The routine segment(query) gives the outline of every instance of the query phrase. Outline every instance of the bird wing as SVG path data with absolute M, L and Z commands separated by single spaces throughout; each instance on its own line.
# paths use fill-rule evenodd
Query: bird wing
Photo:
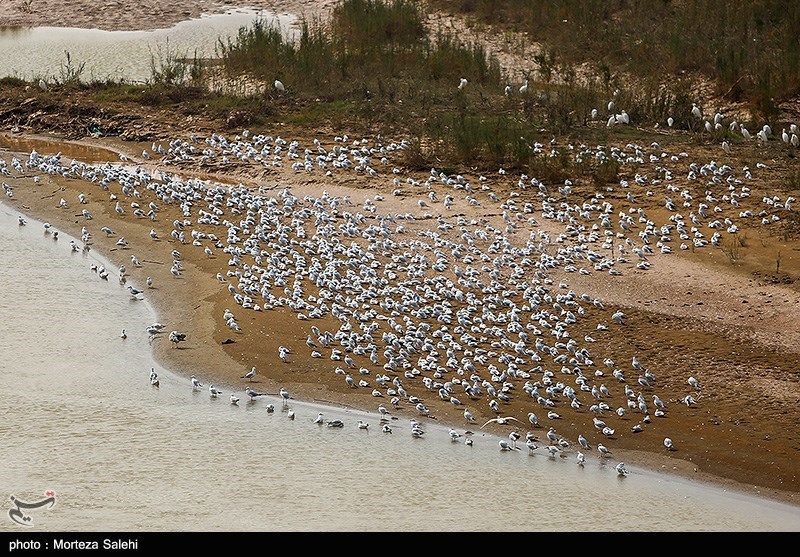
M 490 423 L 499 421 L 496 419 L 490 419 L 484 424 L 479 428 L 482 429 L 487 425 Z

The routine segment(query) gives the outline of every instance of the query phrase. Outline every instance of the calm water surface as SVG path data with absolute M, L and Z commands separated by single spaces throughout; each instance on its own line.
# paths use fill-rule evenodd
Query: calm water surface
M 102 30 L 53 27 L 0 27 L 0 76 L 14 76 L 29 80 L 43 77 L 48 80 L 63 80 L 68 51 L 74 69 L 85 63 L 80 80 L 123 80 L 129 82 L 146 82 L 152 78 L 151 62 L 155 61 L 157 69 L 161 61 L 176 57 L 206 57 L 215 55 L 218 41 L 235 37 L 240 28 L 249 26 L 257 18 L 278 24 L 289 33 L 296 16 L 258 10 L 238 9 L 179 23 L 172 28 L 147 31 L 106 31 Z
M 55 242 L 34 219 L 20 227 L 17 208 L 0 204 L 0 324 L 1 435 L 5 452 L 0 470 L 0 497 L 10 509 L 10 495 L 29 501 L 40 500 L 48 489 L 56 492 L 57 504 L 51 509 L 30 510 L 35 530 L 57 531 L 641 531 L 800 531 L 800 507 L 780 504 L 629 466 L 630 475 L 620 479 L 614 470 L 615 461 L 603 465 L 592 455 L 583 469 L 575 465 L 574 454 L 565 459 L 499 450 L 496 438 L 476 434 L 473 447 L 450 441 L 446 428 L 427 424 L 424 438 L 412 438 L 407 419 L 392 421 L 393 434 L 381 433 L 377 413 L 365 414 L 292 400 L 297 419 L 291 421 L 276 398 L 249 404 L 240 384 L 234 387 L 243 401 L 236 407 L 229 403 L 230 386 L 222 385 L 223 397 L 211 399 L 207 391 L 193 392 L 188 380 L 161 368 L 152 359 L 145 326 L 161 318 L 143 301 L 133 301 L 117 280 L 103 281 L 90 268 L 93 263 L 114 269 L 95 253 L 73 253 L 64 234 Z M 337 429 L 311 423 L 318 412 L 345 420 L 345 428 Z M 0 516 L 0 530 L 12 531 L 24 528 L 11 522 L 4 507 Z M 161 378 L 160 389 L 150 386 L 148 376 L 154 366 Z M 355 427 L 360 418 L 371 424 L 366 432 Z M 276 404 L 274 414 L 264 410 L 267 403 Z M 119 338 L 124 327 L 129 337 Z

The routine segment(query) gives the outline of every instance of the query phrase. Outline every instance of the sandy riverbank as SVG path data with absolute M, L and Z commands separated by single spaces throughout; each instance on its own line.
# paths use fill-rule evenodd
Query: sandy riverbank
M 628 273 L 618 280 L 570 275 L 570 287 L 603 298 L 608 307 L 591 315 L 605 321 L 617 307 L 625 310 L 627 324 L 621 335 L 587 331 L 596 338 L 597 353 L 616 354 L 621 362 L 635 354 L 657 372 L 660 396 L 668 403 L 668 416 L 635 436 L 628 429 L 640 420 L 632 414 L 616 422 L 619 433 L 608 441 L 592 430 L 589 411 L 563 412 L 560 421 L 543 419 L 536 433 L 543 440 L 550 424 L 574 445 L 579 432 L 587 436 L 593 446 L 600 440 L 613 447 L 616 456 L 657 469 L 724 484 L 748 492 L 796 503 L 797 490 L 794 412 L 798 392 L 793 382 L 799 357 L 793 347 L 794 332 L 784 326 L 798 317 L 798 291 L 780 284 L 755 284 L 749 276 L 677 255 L 658 272 Z M 128 267 L 128 283 L 145 290 L 145 296 L 158 310 L 167 328 L 187 332 L 187 341 L 175 349 L 163 336 L 152 343 L 157 358 L 166 366 L 186 376 L 193 373 L 233 389 L 248 386 L 274 394 L 283 386 L 297 398 L 374 411 L 380 401 L 369 395 L 370 389 L 351 389 L 333 370 L 343 362 L 312 358 L 305 342 L 311 324 L 286 307 L 256 313 L 237 306 L 215 274 L 229 271 L 228 256 L 220 251 L 209 257 L 198 247 L 169 237 L 175 220 L 184 218 L 176 206 L 163 206 L 155 221 L 115 213 L 108 194 L 89 182 L 42 175 L 40 184 L 14 185 L 14 206 L 78 237 L 84 225 L 92 229 L 92 246 L 116 264 Z M 349 197 L 357 205 L 383 191 L 382 212 L 423 214 L 412 196 L 392 196 L 387 190 L 387 178 L 374 179 L 348 172 L 312 176 L 284 169 L 252 184 L 275 188 L 264 192 L 269 198 L 287 186 L 299 200 L 327 191 L 330 196 Z M 408 390 L 427 402 L 436 421 L 475 429 L 462 418 L 463 409 L 441 401 L 418 382 L 408 381 Z M 496 206 L 476 207 L 459 198 L 452 213 L 499 222 Z M 502 414 L 516 416 L 522 422 L 530 409 L 542 416 L 547 412 L 518 396 L 502 407 Z M 690 409 L 677 400 L 688 392 L 684 379 L 690 374 L 700 378 L 699 404 Z M 480 424 L 494 416 L 485 400 L 464 398 Z M 171 250 L 180 250 L 185 271 L 178 279 L 170 274 Z M 739 310 L 744 298 L 751 304 L 770 300 L 770 314 Z M 123 148 L 131 160 L 147 146 L 98 142 L 111 148 Z M 232 311 L 243 331 L 234 333 L 223 321 L 226 308 Z M 330 317 L 312 322 L 321 329 L 335 331 L 339 323 Z M 406 418 L 419 417 L 411 404 L 403 404 L 396 413 Z M 677 450 L 668 454 L 660 443 L 666 434 L 675 440 Z M 278 346 L 289 346 L 291 353 L 286 364 L 278 359 Z M 251 384 L 241 378 L 254 365 L 259 373 Z M 422 229 L 437 221 L 417 220 L 408 226 Z M 623 403 L 623 397 L 616 395 L 608 400 L 613 409 Z M 230 181 L 245 181 L 242 172 L 229 172 Z M 78 216 L 84 206 L 94 217 L 88 222 Z M 143 268 L 131 268 L 131 254 L 139 258 Z M 89 196 L 86 206 L 77 204 L 79 192 Z M 487 430 L 501 433 L 512 428 L 490 425 Z M 110 238 L 99 232 L 102 225 L 115 231 Z M 771 462 L 771 474 L 762 474 L 765 458 Z M 130 242 L 124 249 L 115 244 L 121 236 Z M 57 208 L 61 197 L 69 201 L 69 208 Z M 154 288 L 145 288 L 145 277 L 153 277 Z M 143 167 L 156 168 L 152 161 L 138 160 Z M 158 230 L 159 240 L 149 238 L 150 229 Z M 786 337 L 778 342 L 767 342 L 779 333 Z M 357 362 L 379 371 L 363 357 Z M 59 149 L 69 156 L 70 148 L 62 144 Z M 89 156 L 83 141 L 80 156 Z

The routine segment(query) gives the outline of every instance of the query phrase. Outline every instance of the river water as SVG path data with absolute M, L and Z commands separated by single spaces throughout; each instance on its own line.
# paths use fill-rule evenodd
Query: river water
M 122 81 L 136 83 L 146 82 L 152 78 L 152 62 L 161 70 L 161 64 L 175 58 L 201 58 L 215 55 L 218 41 L 234 37 L 241 27 L 247 27 L 257 19 L 276 24 L 289 33 L 297 18 L 291 15 L 248 9 L 234 9 L 221 14 L 208 15 L 198 19 L 185 21 L 169 28 L 146 31 L 111 31 L 62 27 L 0 27 L 0 76 L 13 76 L 28 80 L 43 78 L 47 81 L 64 81 L 69 61 L 74 71 L 83 65 L 80 81 Z
M 382 433 L 378 416 L 292 400 L 285 410 L 280 400 L 268 398 L 251 403 L 242 391 L 239 406 L 231 405 L 226 387 L 222 396 L 212 400 L 206 388 L 194 393 L 188 379 L 171 373 L 153 361 L 145 328 L 159 318 L 146 301 L 134 301 L 117 280 L 103 281 L 91 265 L 111 266 L 95 252 L 73 252 L 64 233 L 55 241 L 35 219 L 20 225 L 18 209 L 0 204 L 0 324 L 0 376 L 4 465 L 0 469 L 0 492 L 12 510 L 11 495 L 28 502 L 43 500 L 47 491 L 55 492 L 56 505 L 27 511 L 33 529 L 41 531 L 496 531 L 797 531 L 800 527 L 800 508 L 628 465 L 629 475 L 621 478 L 614 470 L 615 460 L 603 465 L 593 457 L 581 468 L 570 458 L 551 458 L 542 452 L 500 451 L 495 437 L 475 435 L 472 447 L 450 440 L 447 427 L 426 423 L 423 438 L 414 438 L 407 420 L 390 421 L 393 433 Z M 311 422 L 321 410 L 327 419 L 341 418 L 346 426 L 337 429 Z M 0 531 L 25 530 L 2 511 Z M 149 385 L 151 367 L 160 375 L 160 387 Z M 367 431 L 357 428 L 358 419 L 371 424 Z

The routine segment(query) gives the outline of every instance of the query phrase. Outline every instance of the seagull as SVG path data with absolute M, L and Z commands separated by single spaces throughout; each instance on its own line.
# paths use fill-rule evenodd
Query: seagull
M 321 425 L 323 422 L 324 424 L 324 417 L 322 412 L 321 411 L 313 421 L 313 423 Z
M 601 457 L 604 457 L 609 455 L 612 453 L 603 445 L 598 443 L 597 448 L 601 455 Z
M 291 398 L 289 393 L 288 392 L 285 388 L 281 387 L 279 393 L 283 401 L 284 406 L 288 404 L 288 400 Z
M 536 449 L 538 449 L 538 444 L 537 446 L 534 440 L 530 438 L 526 440 L 526 447 L 528 448 L 529 454 L 533 454 Z
M 343 427 L 344 424 L 342 420 L 338 419 L 328 420 L 327 425 L 330 427 Z
M 213 384 L 212 384 L 210 385 L 209 386 L 209 393 L 212 398 L 217 398 L 218 395 L 223 393 L 221 391 L 216 388 L 215 388 Z
M 369 426 L 369 424 L 360 420 L 359 420 L 357 426 L 358 424 L 358 428 L 363 430 L 367 430 Z
M 272 404 L 267 404 L 265 407 L 267 413 L 274 413 L 274 405 Z
M 158 376 L 154 369 L 155 368 L 151 368 L 150 377 L 150 382 L 153 386 L 157 387 L 161 384 L 160 383 Z
M 195 374 L 191 376 L 191 381 L 193 388 L 193 390 L 198 390 L 204 385 L 196 378 Z
M 692 376 L 690 376 L 687 381 L 690 386 L 696 389 L 699 389 L 699 383 L 697 379 Z
M 452 442 L 458 441 L 458 440 L 462 435 L 456 430 L 451 428 L 449 431 L 449 435 L 451 439 Z
M 499 440 L 500 451 L 520 450 L 518 447 L 514 446 L 510 443 L 504 439 Z
M 578 466 L 583 466 L 585 462 L 585 454 L 579 451 L 576 455 L 576 461 Z
M 253 377 L 256 375 L 256 368 L 257 367 L 253 366 L 250 371 L 245 374 L 245 375 L 241 377 L 247 379 L 252 382 Z
M 465 419 L 470 423 L 475 423 L 475 419 L 472 413 L 467 409 L 465 409 L 463 414 Z
M 238 405 L 238 403 L 240 399 L 237 397 L 232 393 L 230 396 L 230 401 L 232 405 Z
M 130 285 L 129 284 L 128 289 L 133 299 L 139 299 L 138 295 L 142 294 L 142 291 L 137 289 Z
M 674 450 L 674 447 L 673 442 L 670 437 L 666 437 L 663 442 L 665 447 L 670 451 Z
M 125 339 L 127 338 L 127 334 L 125 329 L 123 328 L 120 335 L 120 338 Z
M 186 340 L 186 333 L 181 333 L 177 331 L 172 331 L 169 335 L 169 340 L 177 347 L 178 344 Z
M 249 387 L 245 388 L 245 393 L 249 396 L 251 401 L 254 401 L 257 397 L 262 396 L 263 396 L 263 393 L 260 393 L 256 391 Z
M 615 469 L 619 476 L 625 476 L 629 473 L 628 472 L 623 462 L 621 462 L 616 465 Z
M 382 432 L 391 434 L 392 432 L 392 428 L 388 425 L 390 424 L 384 424 L 382 427 Z
M 509 421 L 513 420 L 522 423 L 517 418 L 510 416 L 506 417 L 498 417 L 489 420 L 479 428 L 482 429 L 487 425 L 491 423 L 495 422 L 501 425 L 505 425 L 509 423 Z

